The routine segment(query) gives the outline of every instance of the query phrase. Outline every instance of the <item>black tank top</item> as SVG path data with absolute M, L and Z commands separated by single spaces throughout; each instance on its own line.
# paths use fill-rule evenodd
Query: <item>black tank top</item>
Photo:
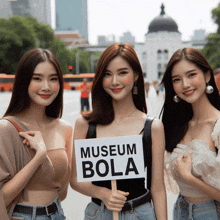
M 143 142 L 143 146 L 144 158 L 145 168 L 147 168 L 147 187 L 150 191 L 151 186 L 151 182 L 152 162 L 152 155 L 151 126 L 153 119 L 149 117 L 148 117 L 145 122 L 144 127 L 140 133 L 144 132 L 143 133 L 143 137 L 142 138 Z M 122 179 L 117 180 L 117 189 L 122 191 L 129 192 L 129 194 L 127 198 L 129 200 L 136 198 L 142 195 L 147 191 L 145 187 L 145 178 L 137 178 L 133 179 Z M 88 139 L 91 138 L 96 138 L 96 124 L 94 123 L 89 123 L 89 126 L 86 138 Z M 101 187 L 105 187 L 109 189 L 111 189 L 111 181 L 107 180 L 109 181 L 94 181 L 92 182 L 93 184 Z

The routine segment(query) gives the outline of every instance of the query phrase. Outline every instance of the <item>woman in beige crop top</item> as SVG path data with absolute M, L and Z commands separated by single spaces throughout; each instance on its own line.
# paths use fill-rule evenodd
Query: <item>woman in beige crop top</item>
M 219 148 L 220 116 L 220 98 L 215 83 L 212 69 L 203 55 L 198 50 L 191 48 L 184 48 L 176 51 L 171 58 L 167 66 L 162 82 L 164 84 L 166 93 L 162 119 L 165 128 L 166 150 L 171 153 L 170 158 L 167 164 L 169 170 L 172 176 L 176 181 L 179 187 L 180 194 L 174 208 L 174 220 L 191 219 L 197 220 L 219 219 L 217 209 L 220 199 L 220 157 L 215 150 Z
M 39 219 L 48 219 L 48 218 L 60 220 L 65 218 L 60 202 L 65 199 L 70 176 L 71 160 L 72 128 L 68 123 L 60 119 L 62 115 L 63 103 L 63 78 L 61 68 L 58 60 L 50 50 L 36 48 L 29 51 L 21 58 L 16 72 L 12 96 L 7 110 L 4 115 L 8 120 L 4 118 L 0 121 L 0 201 L 0 219 L 9 219 L 12 213 L 13 219 Z M 10 120 L 14 121 L 18 125 L 22 131 L 20 134 Z M 17 205 L 13 209 L 13 200 L 18 197 L 21 192 Z

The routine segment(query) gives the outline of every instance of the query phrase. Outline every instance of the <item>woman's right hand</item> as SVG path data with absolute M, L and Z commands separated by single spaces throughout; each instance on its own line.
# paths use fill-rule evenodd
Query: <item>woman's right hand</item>
M 45 144 L 43 139 L 42 134 L 40 131 L 28 131 L 24 132 L 19 132 L 19 135 L 23 137 L 24 139 L 23 143 L 30 147 L 32 149 L 36 151 L 36 155 L 41 155 L 42 157 L 46 157 L 47 152 Z
M 129 192 L 125 192 L 123 191 L 117 190 L 117 193 L 112 192 L 112 190 L 105 188 L 106 191 L 103 193 L 102 194 L 102 198 L 100 198 L 104 203 L 107 209 L 110 210 L 118 212 L 120 212 L 124 205 L 127 199 L 127 197 L 129 194 Z

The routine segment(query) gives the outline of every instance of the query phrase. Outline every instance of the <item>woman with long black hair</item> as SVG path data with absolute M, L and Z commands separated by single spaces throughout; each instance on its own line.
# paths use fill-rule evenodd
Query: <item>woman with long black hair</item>
M 219 136 L 220 128 L 220 99 L 216 85 L 214 80 L 213 71 L 206 59 L 198 50 L 191 48 L 184 48 L 176 51 L 171 58 L 167 66 L 162 82 L 165 88 L 165 102 L 163 108 L 162 120 L 165 130 L 166 150 L 171 153 L 168 163 L 168 168 L 179 187 L 180 193 L 174 208 L 174 220 L 181 220 L 186 219 L 205 220 L 210 219 L 215 220 L 219 219 L 218 214 L 218 209 L 220 198 L 220 167 L 219 154 L 216 153 L 220 145 L 220 140 Z

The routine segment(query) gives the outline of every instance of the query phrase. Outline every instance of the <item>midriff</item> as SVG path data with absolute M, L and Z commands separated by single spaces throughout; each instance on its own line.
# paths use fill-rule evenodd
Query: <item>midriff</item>
M 24 204 L 34 206 L 42 206 L 50 204 L 51 202 L 55 200 L 58 194 L 57 193 L 57 189 L 52 190 L 48 191 L 42 190 L 44 191 L 38 191 L 40 190 L 34 191 L 35 190 L 24 189 L 23 191 L 23 195 L 20 199 L 18 203 L 20 204 Z
M 184 198 L 187 202 L 191 203 L 195 203 L 206 202 L 214 199 L 210 197 L 207 197 L 197 198 L 184 196 Z

